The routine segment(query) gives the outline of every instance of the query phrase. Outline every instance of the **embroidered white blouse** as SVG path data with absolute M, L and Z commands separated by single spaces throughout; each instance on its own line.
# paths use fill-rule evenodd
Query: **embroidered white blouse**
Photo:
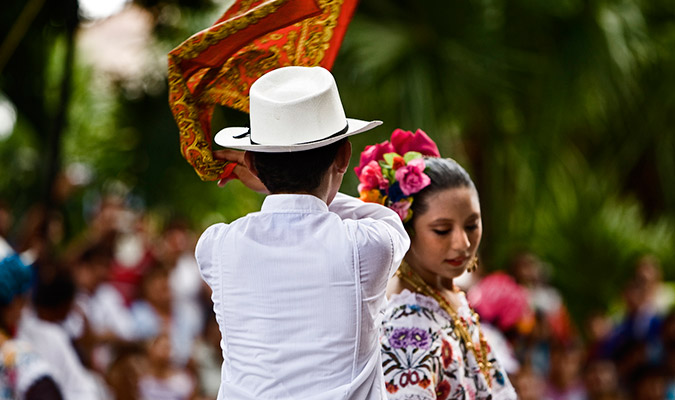
M 202 276 L 213 291 L 214 309 L 222 336 L 221 344 L 224 360 L 218 399 L 378 399 L 385 399 L 378 336 L 378 329 L 385 304 L 386 285 L 409 247 L 409 239 L 397 214 L 388 208 L 339 194 L 329 207 L 314 195 L 268 195 L 260 212 L 250 214 L 229 224 L 215 224 L 203 233 L 197 245 L 196 254 Z
M 445 310 L 440 307 L 436 300 L 418 293 L 413 293 L 407 290 L 391 297 L 383 320 L 381 341 L 383 357 L 383 367 L 389 400 L 445 400 L 449 399 L 484 400 L 516 400 L 517 396 L 505 372 L 491 350 L 488 354 L 488 359 L 492 365 L 490 372 L 491 388 L 482 372 L 474 356 L 457 337 L 452 320 Z M 479 343 L 479 331 L 465 296 L 460 296 L 462 304 L 457 311 L 459 317 L 468 323 L 473 343 Z

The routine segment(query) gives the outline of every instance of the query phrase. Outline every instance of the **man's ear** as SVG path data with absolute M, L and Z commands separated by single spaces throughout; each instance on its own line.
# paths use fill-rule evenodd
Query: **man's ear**
M 344 174 L 347 170 L 351 156 L 352 152 L 352 146 L 350 141 L 346 140 L 340 147 L 335 160 L 335 164 L 339 173 Z
M 258 175 L 257 169 L 255 167 L 254 157 L 255 157 L 253 153 L 248 151 L 245 151 L 244 156 L 244 163 L 251 173 L 257 177 Z

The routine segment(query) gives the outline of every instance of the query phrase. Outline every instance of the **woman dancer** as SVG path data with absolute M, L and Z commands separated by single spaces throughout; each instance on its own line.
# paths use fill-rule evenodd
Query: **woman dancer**
M 463 168 L 453 160 L 440 158 L 436 145 L 419 129 L 415 134 L 397 129 L 392 135 L 391 141 L 368 147 L 362 154 L 360 166 L 356 168 L 362 200 L 383 204 L 395 210 L 403 220 L 411 238 L 411 246 L 388 288 L 390 299 L 383 321 L 381 339 L 383 369 L 389 399 L 517 399 L 516 394 L 505 372 L 493 354 L 481 331 L 478 315 L 468 305 L 465 295 L 452 282 L 465 271 L 475 269 L 482 227 L 478 194 L 472 180 Z

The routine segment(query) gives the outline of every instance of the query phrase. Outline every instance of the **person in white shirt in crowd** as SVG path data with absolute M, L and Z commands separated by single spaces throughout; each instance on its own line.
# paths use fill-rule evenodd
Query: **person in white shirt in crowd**
M 32 269 L 25 264 L 4 239 L 0 234 L 0 400 L 63 400 L 61 390 L 55 380 L 54 371 L 49 364 L 31 349 L 29 344 L 15 336 L 22 317 L 22 312 L 26 303 L 32 275 Z
M 113 254 L 111 245 L 103 241 L 92 243 L 84 248 L 72 264 L 73 279 L 77 288 L 74 307 L 64 322 L 64 326 L 73 340 L 80 344 L 81 355 L 92 368 L 102 372 L 106 370 L 111 360 L 112 354 L 111 345 L 135 339 L 135 327 L 133 318 L 122 296 L 117 289 L 110 284 L 109 279 L 112 258 Z
M 25 310 L 18 331 L 18 337 L 29 343 L 32 347 L 54 370 L 54 378 L 61 389 L 65 400 L 90 400 L 105 399 L 107 395 L 105 386 L 101 379 L 85 368 L 78 357 L 67 332 L 61 324 L 68 314 L 72 305 L 75 293 L 75 286 L 70 276 L 55 267 L 56 274 L 50 277 L 42 276 L 38 278 L 38 282 L 33 292 L 32 309 Z
M 215 136 L 216 143 L 227 148 L 247 151 L 223 150 L 216 153 L 221 158 L 239 163 L 233 171 L 248 187 L 271 193 L 265 200 L 261 210 L 229 223 L 219 223 L 208 228 L 198 240 L 196 255 L 202 276 L 211 288 L 215 314 L 221 331 L 224 361 L 218 399 L 336 399 L 381 400 L 386 398 L 378 339 L 378 326 L 384 304 L 387 280 L 396 270 L 409 246 L 409 240 L 397 213 L 378 204 L 368 204 L 338 192 L 351 155 L 351 145 L 346 137 L 374 128 L 380 121 L 369 122 L 346 118 L 333 76 L 322 67 L 284 67 L 269 72 L 253 83 L 250 92 L 250 128 L 226 128 Z

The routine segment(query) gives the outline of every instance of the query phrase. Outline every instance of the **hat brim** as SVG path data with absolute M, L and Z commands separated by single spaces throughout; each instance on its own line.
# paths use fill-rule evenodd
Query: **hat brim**
M 374 128 L 382 124 L 382 121 L 364 121 L 356 119 L 347 118 L 348 129 L 345 133 L 317 141 L 290 145 L 268 145 L 252 143 L 249 135 L 242 135 L 248 131 L 248 128 L 238 127 L 230 127 L 222 129 L 216 134 L 214 139 L 215 143 L 223 147 L 241 150 L 272 153 L 283 152 L 296 152 L 314 149 L 334 143 L 344 138 L 364 132 Z

